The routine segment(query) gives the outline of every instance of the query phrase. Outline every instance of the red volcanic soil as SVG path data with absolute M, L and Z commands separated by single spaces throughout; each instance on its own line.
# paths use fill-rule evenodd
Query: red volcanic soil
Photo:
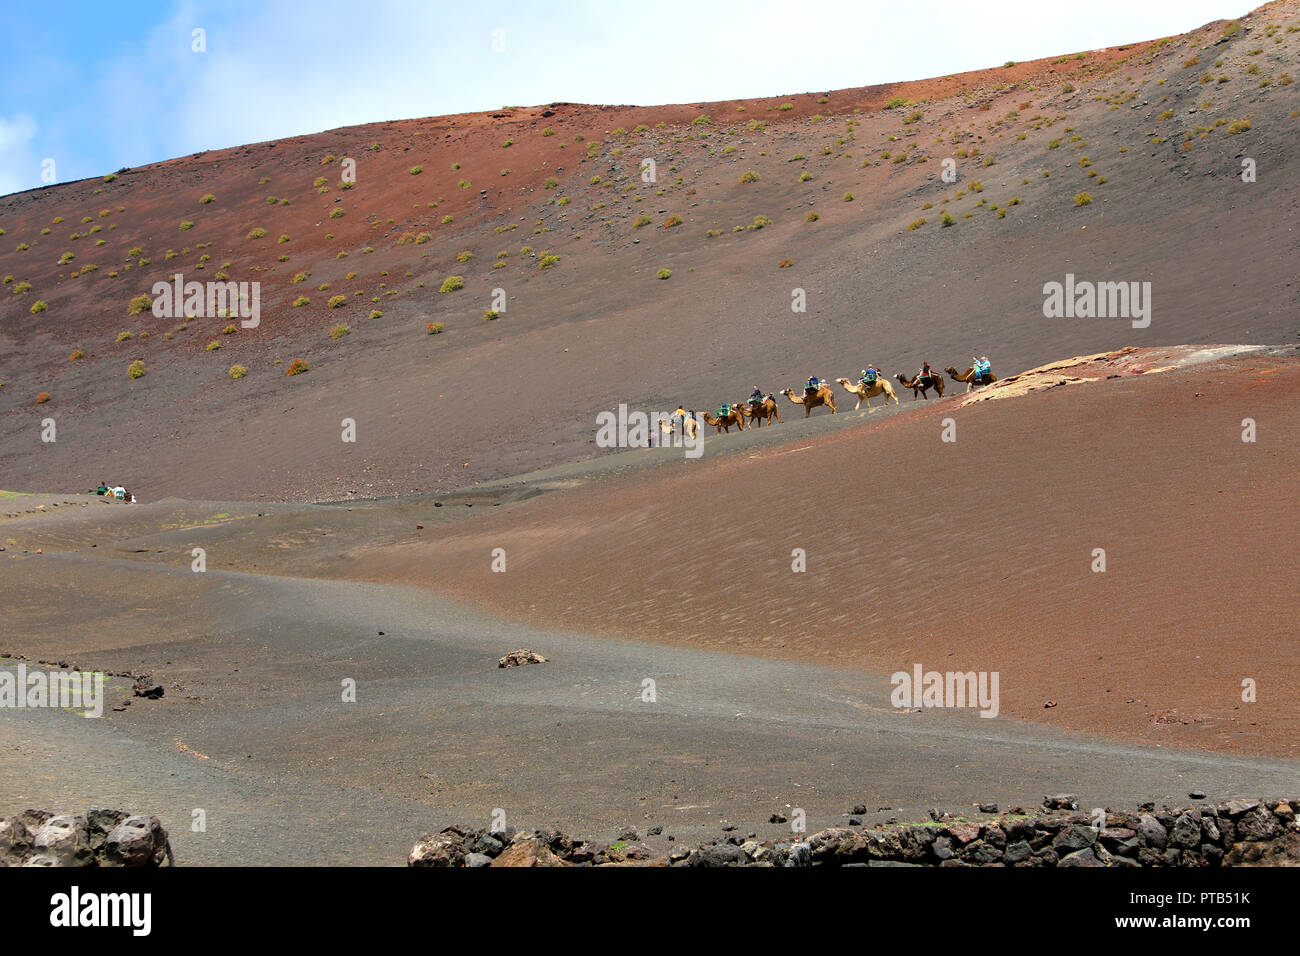
M 601 634 L 816 662 L 881 674 L 913 669 L 999 672 L 1002 714 L 1105 736 L 1170 746 L 1295 757 L 1300 751 L 1296 622 L 1300 617 L 1300 568 L 1293 552 L 1300 533 L 1295 497 L 1300 466 L 1300 362 L 1292 358 L 1249 356 L 1137 376 L 1169 355 L 1135 353 L 1076 363 L 1063 374 L 1091 379 L 1002 400 L 934 403 L 922 411 L 731 455 L 714 456 L 546 495 L 468 522 L 423 532 L 400 544 L 360 549 L 338 574 L 445 590 L 505 615 Z M 507 572 L 491 571 L 494 548 L 505 548 Z M 1247 678 L 1258 686 L 1256 703 L 1241 700 Z M 1258 440 L 1243 442 L 1243 420 L 1254 420 Z M 791 570 L 796 548 L 806 553 L 806 572 Z M 1093 571 L 1096 548 L 1105 551 L 1105 572 Z M 951 420 L 957 441 L 940 438 Z
M 445 489 L 589 456 L 596 413 L 617 405 L 706 408 L 745 395 L 756 382 L 772 392 L 812 375 L 849 375 L 873 361 L 892 373 L 989 354 L 1000 373 L 1090 351 L 1191 342 L 1292 341 L 1300 286 L 1280 262 L 1295 261 L 1297 197 L 1288 168 L 1299 148 L 1292 76 L 1300 49 L 1300 3 L 1284 0 L 1245 16 L 1229 38 L 1221 22 L 1177 37 L 923 81 L 769 99 L 650 107 L 558 104 L 363 126 L 200 154 L 0 198 L 0 488 L 70 492 L 108 476 L 144 497 L 313 499 Z M 158 318 L 129 304 L 179 271 L 188 280 L 261 282 L 261 326 L 243 330 L 232 316 Z M 1042 286 L 1070 273 L 1091 281 L 1151 281 L 1154 313 L 1148 329 L 1121 319 L 1044 319 Z M 339 442 L 342 419 L 356 421 L 357 442 Z M 57 422 L 58 442 L 40 441 L 45 418 Z M 307 375 L 283 374 L 295 358 L 311 363 Z M 1242 160 L 1256 163 L 1256 182 L 1241 181 Z M 451 275 L 464 277 L 463 290 L 438 292 Z M 642 159 L 655 160 L 656 181 L 642 180 Z M 806 295 L 807 311 L 791 312 L 796 289 Z M 355 161 L 355 184 L 344 181 L 344 160 Z M 135 359 L 148 371 L 129 379 Z

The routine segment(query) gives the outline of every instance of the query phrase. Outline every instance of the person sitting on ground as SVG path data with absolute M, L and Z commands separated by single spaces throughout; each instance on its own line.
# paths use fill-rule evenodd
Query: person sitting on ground
M 120 485 L 118 486 L 114 486 L 111 490 L 113 497 L 119 500 L 125 500 L 126 489 Z
M 100 497 L 107 494 L 109 490 L 105 483 L 101 480 L 96 489 L 92 492 Z

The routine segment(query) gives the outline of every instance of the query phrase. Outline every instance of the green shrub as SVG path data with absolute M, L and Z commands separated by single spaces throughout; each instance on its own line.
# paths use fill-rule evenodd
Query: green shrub
M 672 275 L 671 270 L 664 268 L 660 268 L 656 274 L 656 278 L 663 280 L 667 279 Z
M 208 204 L 214 202 L 216 198 L 215 195 L 209 193 L 203 196 L 199 199 L 200 204 Z
M 440 293 L 450 293 L 462 289 L 464 285 L 463 277 L 459 276 L 449 276 L 443 282 L 440 289 Z
M 141 378 L 145 375 L 147 370 L 146 363 L 141 359 L 137 359 L 130 364 L 128 368 L 128 377 L 133 380 Z
M 328 302 L 328 307 L 332 309 L 342 307 L 347 301 L 347 297 L 344 295 L 335 295 L 330 298 Z
M 1075 195 L 1074 200 L 1076 206 L 1083 206 L 1091 203 L 1092 199 L 1091 195 L 1086 192 L 1081 192 Z
M 236 380 L 240 379 L 246 375 L 248 371 L 246 366 L 236 364 L 231 366 L 227 372 L 232 380 Z
M 38 314 L 45 311 L 48 307 L 47 303 L 41 300 L 36 300 L 28 311 L 32 314 Z

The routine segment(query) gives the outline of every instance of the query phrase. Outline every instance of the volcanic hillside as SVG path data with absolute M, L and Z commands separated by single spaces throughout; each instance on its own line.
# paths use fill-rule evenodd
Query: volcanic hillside
M 325 498 L 448 488 L 589 455 L 597 413 L 623 402 L 647 409 L 704 408 L 745 395 L 755 382 L 772 392 L 810 376 L 850 375 L 871 361 L 892 372 L 967 362 L 972 352 L 988 354 L 1003 374 L 1087 351 L 1188 342 L 1286 342 L 1297 335 L 1295 261 L 1297 199 L 1288 167 L 1300 146 L 1292 75 L 1300 63 L 1300 1 L 1286 0 L 1186 35 L 923 81 L 759 100 L 646 107 L 560 104 L 370 125 L 189 156 L 0 198 L 0 487 L 80 491 L 102 478 L 124 482 L 143 496 Z M 1151 281 L 1152 323 L 1135 329 L 1127 318 L 1044 319 L 1043 286 L 1070 273 L 1085 281 Z M 187 280 L 261 282 L 260 326 L 243 329 L 234 316 L 156 318 L 148 306 L 152 286 L 178 272 Z M 356 443 L 339 442 L 342 420 L 356 421 Z M 47 418 L 57 423 L 57 442 L 41 441 Z M 307 374 L 285 375 L 295 359 L 309 363 Z M 800 289 L 807 311 L 791 310 Z

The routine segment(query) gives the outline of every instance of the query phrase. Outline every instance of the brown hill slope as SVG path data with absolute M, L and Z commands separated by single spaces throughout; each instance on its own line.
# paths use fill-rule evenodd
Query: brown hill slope
M 538 625 L 555 624 L 585 632 L 802 660 L 884 674 L 913 669 L 1000 672 L 1001 714 L 1160 745 L 1296 756 L 1300 718 L 1292 691 L 1300 680 L 1295 654 L 1300 568 L 1296 562 L 1300 362 L 1259 355 L 1134 376 L 1165 357 L 1138 354 L 1063 365 L 1065 377 L 1093 379 L 991 402 L 952 399 L 921 412 L 734 455 L 718 456 L 548 495 L 458 525 L 433 527 L 400 543 L 360 548 L 336 574 L 440 589 Z M 1258 684 L 1257 702 L 1242 702 L 1244 679 Z M 495 548 L 505 549 L 506 573 L 492 570 Z M 1256 442 L 1241 440 L 1246 418 L 1256 423 Z M 806 554 L 806 571 L 793 571 L 796 548 Z M 1097 572 L 1095 549 L 1104 549 L 1105 569 Z M 951 420 L 956 441 L 941 440 Z
M 550 106 L 359 127 L 189 157 L 0 199 L 0 357 L 0 486 L 76 491 L 105 476 L 151 497 L 327 497 L 448 487 L 588 455 L 597 412 L 618 404 L 705 407 L 740 396 L 756 382 L 773 391 L 811 374 L 842 375 L 875 361 L 893 372 L 988 353 L 1002 372 L 1126 344 L 1293 339 L 1297 285 L 1274 263 L 1294 258 L 1296 203 L 1287 168 L 1295 153 L 1300 3 L 1284 0 L 1240 19 L 1234 32 L 1221 22 L 1180 37 L 920 82 L 767 100 L 654 107 Z M 262 282 L 261 326 L 224 333 L 232 318 L 161 319 L 129 312 L 131 300 L 180 270 L 186 278 Z M 1042 285 L 1070 273 L 1093 281 L 1151 281 L 1153 321 L 1139 330 L 1124 319 L 1044 319 Z M 496 322 L 483 319 L 501 288 L 509 304 Z M 357 421 L 357 443 L 338 442 L 343 418 Z M 343 188 L 341 158 L 356 160 L 356 183 Z M 56 419 L 58 442 L 40 441 L 44 418 Z M 1257 182 L 1241 182 L 1242 159 L 1256 161 Z M 791 313 L 792 290 L 806 291 L 807 312 Z M 307 359 L 308 375 L 285 377 L 287 363 Z M 655 159 L 657 181 L 642 182 L 642 159 Z M 450 275 L 463 276 L 463 290 L 438 293 Z M 944 159 L 954 161 L 958 182 L 943 182 Z M 127 365 L 139 358 L 148 372 L 130 380 Z

